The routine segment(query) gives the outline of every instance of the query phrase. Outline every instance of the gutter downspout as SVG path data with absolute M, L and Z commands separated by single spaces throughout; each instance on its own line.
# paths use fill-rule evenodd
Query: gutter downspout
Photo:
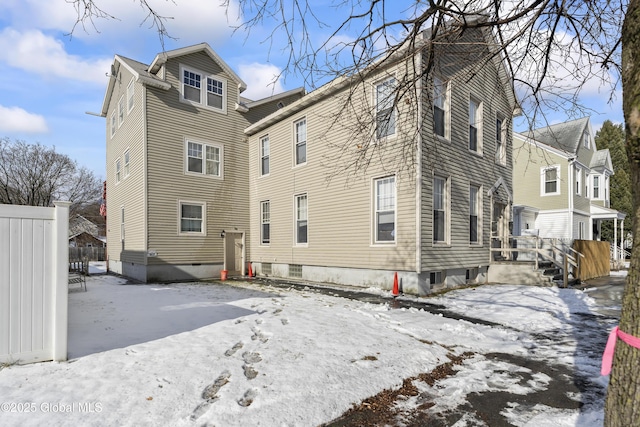
M 573 230 L 574 216 L 574 168 L 574 164 L 577 158 L 570 158 L 568 165 L 568 178 L 567 182 L 568 194 L 568 238 L 573 240 L 574 228 Z
M 415 215 L 416 227 L 416 249 L 415 270 L 418 276 L 418 286 L 420 287 L 421 262 L 422 248 L 421 236 L 422 226 L 422 165 L 422 131 L 423 125 L 422 92 L 422 79 L 420 79 L 416 85 L 417 115 L 417 136 L 416 141 L 417 145 L 416 180 L 416 193 L 415 197 L 416 209 Z M 418 67 L 422 68 L 422 50 L 417 62 Z

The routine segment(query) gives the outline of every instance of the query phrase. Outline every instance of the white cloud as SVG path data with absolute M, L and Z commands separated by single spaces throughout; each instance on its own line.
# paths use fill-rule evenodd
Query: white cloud
M 11 28 L 5 28 L 0 34 L 0 60 L 15 68 L 20 69 L 49 78 L 60 78 L 105 84 L 105 73 L 109 70 L 111 59 L 88 60 L 66 52 L 63 43 L 37 30 L 32 30 L 21 32 Z
M 45 120 L 42 116 L 28 112 L 23 109 L 16 107 L 5 107 L 0 104 L 0 131 L 7 132 L 43 133 L 48 132 L 49 129 Z
M 106 15 L 114 18 L 94 18 L 93 21 L 85 20 L 84 27 L 80 23 L 73 29 L 79 17 L 74 5 L 62 0 L 4 0 L 0 6 L 0 12 L 9 17 L 13 27 L 20 29 L 39 29 L 58 30 L 65 34 L 74 29 L 73 37 L 85 40 L 93 38 L 97 41 L 106 40 L 110 42 L 117 40 L 125 40 L 130 37 L 155 36 L 152 19 L 145 21 L 149 10 L 142 7 L 139 0 L 112 0 L 95 2 Z M 228 8 L 221 6 L 220 2 L 208 0 L 146 0 L 150 7 L 159 15 L 171 18 L 164 22 L 171 37 L 178 38 L 181 45 L 215 40 L 228 37 L 232 30 L 229 26 L 238 24 L 240 10 L 236 1 L 231 0 Z
M 281 74 L 281 70 L 277 66 L 270 64 L 252 63 L 239 66 L 238 73 L 240 77 L 247 85 L 247 90 L 241 95 L 255 101 L 285 91 L 280 81 L 279 75 Z

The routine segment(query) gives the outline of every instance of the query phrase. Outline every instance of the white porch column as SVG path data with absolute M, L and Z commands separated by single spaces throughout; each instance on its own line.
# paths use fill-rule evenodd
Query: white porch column
M 624 219 L 621 220 L 620 231 L 620 243 L 621 257 L 620 257 L 624 262 L 625 257 L 624 254 Z
M 614 245 L 613 256 L 616 261 L 619 259 L 618 256 L 617 234 L 617 217 L 615 217 L 614 220 L 614 237 L 613 242 L 614 240 Z

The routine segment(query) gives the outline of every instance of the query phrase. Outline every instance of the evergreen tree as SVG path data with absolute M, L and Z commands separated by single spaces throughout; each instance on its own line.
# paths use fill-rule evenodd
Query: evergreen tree
M 598 149 L 609 149 L 611 157 L 614 174 L 611 178 L 610 183 L 610 207 L 624 213 L 628 214 L 630 220 L 633 210 L 632 193 L 629 172 L 629 163 L 625 145 L 625 132 L 622 124 L 614 124 L 610 120 L 606 120 L 601 129 L 595 134 L 595 142 Z M 613 243 L 614 237 L 614 225 L 613 221 L 605 221 L 602 225 L 602 239 Z M 621 236 L 618 236 L 618 243 Z M 630 225 L 630 221 L 625 224 Z M 628 231 L 630 227 L 626 227 Z

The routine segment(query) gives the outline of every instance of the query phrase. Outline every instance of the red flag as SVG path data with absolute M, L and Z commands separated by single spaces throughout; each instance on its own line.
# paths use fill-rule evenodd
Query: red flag
M 106 205 L 107 204 L 103 203 L 100 205 L 100 209 L 99 212 L 101 216 L 106 217 Z

